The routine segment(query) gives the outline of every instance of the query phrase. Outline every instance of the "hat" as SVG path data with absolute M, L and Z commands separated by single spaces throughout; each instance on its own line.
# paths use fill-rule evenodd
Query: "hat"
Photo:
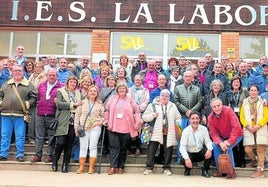
M 268 66 L 268 62 L 264 62 L 266 63 L 262 64 L 262 67 L 267 66 Z
M 164 94 L 168 94 L 170 97 L 170 91 L 167 89 L 163 89 L 162 91 L 161 89 L 160 95 Z

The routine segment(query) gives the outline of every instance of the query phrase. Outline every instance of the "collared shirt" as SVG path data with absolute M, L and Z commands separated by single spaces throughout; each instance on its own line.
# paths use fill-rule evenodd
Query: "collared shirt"
M 46 100 L 49 100 L 50 98 L 50 93 L 52 89 L 57 83 L 57 80 L 54 84 L 50 84 L 47 80 L 47 85 L 46 96 Z
M 183 131 L 181 139 L 180 151 L 184 159 L 188 159 L 189 157 L 188 152 L 193 153 L 197 153 L 202 149 L 204 145 L 206 146 L 208 150 L 212 150 L 212 142 L 209 136 L 209 134 L 207 128 L 201 125 L 198 125 L 198 127 L 196 131 L 195 132 L 191 126 L 191 125 L 187 127 L 183 130 Z

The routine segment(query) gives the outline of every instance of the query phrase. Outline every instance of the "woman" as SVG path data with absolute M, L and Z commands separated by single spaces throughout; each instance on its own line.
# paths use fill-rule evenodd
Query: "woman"
M 92 77 L 92 74 L 89 69 L 82 69 L 81 74 L 80 72 L 79 80 L 82 80 L 85 76 L 89 76 Z
M 265 150 L 267 143 L 267 139 L 268 133 L 267 129 L 268 115 L 268 111 L 267 106 L 263 106 L 263 101 L 258 95 L 259 91 L 258 86 L 254 85 L 249 88 L 249 97 L 245 98 L 240 112 L 240 120 L 243 126 L 243 135 L 244 139 L 243 142 L 245 147 L 245 151 L 251 160 L 251 162 L 247 165 L 252 167 L 257 164 L 257 171 L 250 176 L 253 178 L 257 178 L 264 177 L 264 172 Z M 257 149 L 257 161 L 256 156 L 253 150 L 255 145 Z
M 141 117 L 139 109 L 135 101 L 131 98 L 127 96 L 128 88 L 125 83 L 119 83 L 116 88 L 116 93 L 118 94 L 112 96 L 107 103 L 105 113 L 105 124 L 109 125 L 107 126 L 108 131 L 110 147 L 110 167 L 108 175 L 112 175 L 116 173 L 117 167 L 119 175 L 124 173 L 124 168 L 127 155 L 127 148 L 130 138 L 137 136 L 137 131 L 140 127 L 141 121 Z
M 80 125 L 84 125 L 85 132 L 85 136 L 79 138 L 80 142 L 79 168 L 76 173 L 79 174 L 83 173 L 85 165 L 87 154 L 88 149 L 89 149 L 90 155 L 90 164 L 88 172 L 90 174 L 94 174 L 95 172 L 95 165 L 97 161 L 97 146 L 98 142 L 101 132 L 101 127 L 103 123 L 104 109 L 102 102 L 98 100 L 99 91 L 97 87 L 98 86 L 93 85 L 89 87 L 87 96 L 84 101 L 82 105 L 78 107 L 75 116 L 75 131 L 77 135 L 77 130 L 79 126 Z
M 34 61 L 32 59 L 28 59 L 24 64 L 24 76 L 26 79 L 30 79 L 29 78 L 34 71 Z
M 227 62 L 224 68 L 224 72 L 226 76 L 227 76 L 230 81 L 232 78 L 236 73 L 234 66 L 232 62 L 228 62 L 228 64 Z
M 151 137 L 148 147 L 147 154 L 146 169 L 143 173 L 144 175 L 148 175 L 153 173 L 154 163 L 154 158 L 159 144 L 163 145 L 164 149 L 164 155 L 165 155 L 163 168 L 164 172 L 163 173 L 168 176 L 172 175 L 170 168 L 171 160 L 172 162 L 173 146 L 177 146 L 177 143 L 174 124 L 176 120 L 180 120 L 181 116 L 175 104 L 169 101 L 170 95 L 170 90 L 164 89 L 160 91 L 160 96 L 159 100 L 154 100 L 153 104 L 154 104 L 156 113 L 154 112 L 152 103 L 148 106 L 143 115 L 142 118 L 145 122 L 151 122 L 155 118 L 156 118 Z
M 223 91 L 224 87 L 222 83 L 219 79 L 216 79 L 212 81 L 210 85 L 210 92 L 204 96 L 203 103 L 204 109 L 203 107 L 202 116 L 203 124 L 206 125 L 207 123 L 207 118 L 212 111 L 210 104 L 210 101 L 214 98 L 220 98 L 225 106 L 226 104 L 227 106 L 227 97 L 225 93 L 223 93 Z
M 129 62 L 129 58 L 125 55 L 121 55 L 119 61 L 120 59 L 119 64 L 116 64 L 114 71 L 114 73 L 116 73 L 118 68 L 121 67 L 125 68 L 125 69 L 127 73 L 126 77 L 129 79 L 131 79 L 132 64 Z
M 74 125 L 74 117 L 76 110 L 76 108 L 82 104 L 80 91 L 77 89 L 78 85 L 78 80 L 75 76 L 71 76 L 67 79 L 65 87 L 59 89 L 57 93 L 56 104 L 57 109 L 56 113 L 56 117 L 58 121 L 58 125 L 55 131 L 55 148 L 53 154 L 53 158 L 52 167 L 53 171 L 57 171 L 58 165 L 58 161 L 63 150 L 64 150 L 62 169 L 63 174 L 68 172 L 68 165 L 70 161 L 71 154 L 73 142 L 75 136 Z
M 242 88 L 242 83 L 240 77 L 236 75 L 232 78 L 230 83 L 231 87 L 231 89 L 228 93 L 227 91 L 227 102 L 228 106 L 230 106 L 236 114 L 239 119 L 239 112 L 240 112 L 243 101 L 247 96 L 248 98 L 248 92 L 246 89 Z M 245 157 L 245 153 L 243 143 L 241 140 L 237 146 L 233 148 L 234 158 L 236 166 L 239 167 L 244 168 L 246 163 Z
M 94 79 L 95 86 L 96 85 L 100 91 L 105 87 L 104 83 L 106 78 L 110 73 L 109 66 L 107 65 L 101 65 L 100 68 L 98 76 L 97 75 Z
M 123 82 L 127 84 L 128 88 L 132 86 L 133 84 L 131 80 L 127 77 L 127 72 L 125 68 L 124 67 L 120 67 L 117 69 L 116 76 L 117 83 L 122 82 Z

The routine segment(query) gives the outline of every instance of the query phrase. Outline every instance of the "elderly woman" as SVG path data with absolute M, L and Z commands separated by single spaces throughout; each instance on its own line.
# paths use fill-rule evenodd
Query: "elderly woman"
M 105 86 L 104 84 L 106 77 L 110 74 L 110 70 L 108 65 L 101 65 L 100 68 L 98 76 L 97 75 L 94 79 L 95 84 L 101 92 L 102 88 L 106 87 Z
M 121 55 L 119 61 L 120 59 L 119 64 L 116 64 L 114 70 L 114 74 L 116 74 L 118 68 L 122 67 L 125 68 L 125 69 L 127 73 L 126 77 L 129 79 L 131 79 L 132 64 L 131 63 L 129 60 L 129 58 L 125 55 Z
M 26 79 L 30 79 L 29 78 L 34 71 L 34 61 L 32 59 L 28 59 L 24 64 L 24 69 L 23 67 L 24 71 L 24 76 Z
M 124 170 L 125 163 L 127 155 L 127 148 L 130 138 L 137 136 L 137 132 L 140 128 L 141 121 L 141 117 L 139 109 L 135 101 L 131 98 L 127 96 L 128 88 L 125 83 L 118 83 L 116 89 L 117 94 L 112 96 L 109 100 L 106 106 L 105 115 L 105 124 L 107 124 L 108 133 L 109 137 L 110 149 L 110 169 L 107 175 L 112 175 L 116 173 L 118 167 L 118 174 L 123 174 Z
M 85 135 L 86 136 L 78 138 L 80 139 L 80 153 L 79 162 L 80 166 L 78 170 L 77 169 L 77 174 L 80 174 L 84 172 L 84 169 L 88 150 L 89 148 L 90 156 L 90 164 L 88 172 L 90 174 L 94 174 L 95 172 L 95 166 L 97 159 L 97 145 L 101 132 L 101 127 L 103 123 L 104 108 L 101 101 L 98 100 L 99 91 L 97 87 L 98 86 L 93 85 L 89 87 L 88 91 L 87 98 L 84 100 L 82 105 L 78 107 L 75 116 L 75 123 L 74 121 L 76 133 L 79 126 L 80 125 L 84 126 L 85 131 Z
M 258 86 L 254 85 L 249 88 L 249 98 L 244 99 L 242 107 L 240 113 L 240 120 L 243 126 L 243 138 L 244 138 L 243 142 L 245 147 L 245 151 L 251 160 L 251 161 L 247 166 L 252 167 L 257 164 L 257 171 L 250 176 L 253 178 L 257 178 L 264 177 L 264 172 L 265 148 L 267 144 L 267 139 L 268 133 L 267 129 L 268 115 L 268 111 L 267 106 L 264 106 L 263 101 L 258 95 L 259 91 Z M 257 148 L 257 161 L 256 156 L 253 150 L 254 146 L 258 147 Z
M 70 76 L 66 82 L 66 86 L 59 89 L 57 93 L 56 104 L 57 109 L 56 114 L 58 121 L 58 125 L 54 134 L 55 138 L 55 148 L 53 154 L 53 158 L 52 167 L 53 171 L 57 171 L 58 165 L 58 161 L 63 150 L 64 150 L 62 169 L 63 174 L 68 172 L 68 165 L 70 161 L 71 154 L 73 142 L 75 136 L 74 125 L 74 117 L 76 110 L 76 108 L 82 104 L 80 91 L 77 89 L 78 85 L 78 79 L 74 76 Z
M 164 88 L 160 93 L 160 99 L 155 101 L 151 104 L 149 104 L 142 117 L 145 122 L 151 122 L 155 118 L 156 118 L 151 137 L 148 147 L 147 154 L 146 169 L 143 173 L 144 175 L 148 175 L 153 173 L 155 154 L 160 143 L 164 146 L 164 154 L 165 156 L 163 168 L 164 170 L 164 174 L 168 176 L 172 175 L 170 168 L 171 160 L 172 162 L 173 146 L 177 146 L 177 142 L 176 138 L 174 125 L 175 121 L 181 119 L 181 116 L 175 104 L 169 101 L 170 91 Z M 155 113 L 153 108 L 154 103 L 155 109 Z
M 224 86 L 223 85 L 221 81 L 222 80 L 216 79 L 212 81 L 210 85 L 210 92 L 204 96 L 203 103 L 204 108 L 203 108 L 202 112 L 202 116 L 203 124 L 207 124 L 207 118 L 212 111 L 210 104 L 210 101 L 214 98 L 220 98 L 224 105 L 227 105 L 227 97 L 225 93 L 223 93 Z
M 115 77 L 116 76 L 117 83 L 123 82 L 127 84 L 128 87 L 130 87 L 134 84 L 133 83 L 127 76 L 127 72 L 125 68 L 123 67 L 119 67 L 117 70 Z

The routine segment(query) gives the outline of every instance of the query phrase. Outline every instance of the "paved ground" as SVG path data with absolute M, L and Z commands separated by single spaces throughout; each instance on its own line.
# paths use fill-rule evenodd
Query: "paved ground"
M 117 175 L 108 176 L 107 173 L 90 175 L 86 173 L 79 175 L 72 172 L 65 174 L 58 172 L 57 173 L 51 172 L 22 171 L 6 170 L 0 170 L 0 186 L 21 186 L 34 187 L 38 186 L 49 187 L 55 186 L 62 187 L 75 186 L 84 187 L 103 187 L 118 187 L 116 186 L 125 187 L 169 187 L 177 186 L 184 187 L 238 187 L 267 186 L 268 182 L 268 178 L 254 179 L 243 177 L 239 177 L 234 180 L 227 180 L 223 178 L 204 178 L 200 176 L 193 176 L 187 177 L 179 175 L 168 176 L 164 176 L 160 174 L 156 174 L 147 176 L 140 174 L 128 174 L 126 173 L 122 175 L 115 174 Z

